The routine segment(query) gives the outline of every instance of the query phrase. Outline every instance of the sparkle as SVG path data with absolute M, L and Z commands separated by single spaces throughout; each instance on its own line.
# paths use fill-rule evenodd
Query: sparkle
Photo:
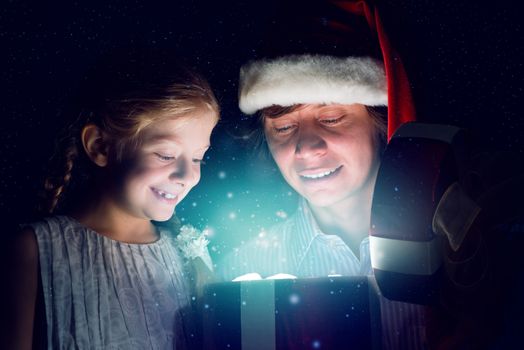
M 300 298 L 298 294 L 294 293 L 292 294 L 291 294 L 289 298 L 289 302 L 294 305 L 298 304 L 300 302 Z
M 276 216 L 283 219 L 286 219 L 288 216 L 286 212 L 282 210 L 280 210 L 276 212 Z
M 205 228 L 202 232 L 206 237 L 213 237 L 215 233 L 215 229 L 209 226 Z

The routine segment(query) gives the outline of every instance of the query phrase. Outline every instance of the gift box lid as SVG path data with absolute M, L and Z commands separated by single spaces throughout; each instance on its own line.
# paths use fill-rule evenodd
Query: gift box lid
M 206 287 L 200 304 L 202 313 L 204 345 L 204 349 L 284 349 L 327 348 L 332 349 L 347 348 L 348 344 L 355 348 L 380 348 L 380 312 L 376 285 L 372 276 L 309 278 L 214 283 Z

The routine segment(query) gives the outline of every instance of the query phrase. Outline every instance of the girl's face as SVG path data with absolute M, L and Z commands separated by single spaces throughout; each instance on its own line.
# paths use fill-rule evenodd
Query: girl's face
M 173 119 L 167 119 L 155 122 L 141 132 L 141 144 L 134 155 L 127 158 L 124 175 L 117 194 L 120 205 L 134 216 L 159 221 L 168 220 L 173 214 L 176 206 L 200 180 L 200 170 L 203 157 L 210 145 L 210 136 L 217 120 L 216 113 L 207 109 L 201 109 L 189 115 Z
M 282 174 L 288 183 L 314 206 L 325 207 L 347 199 L 369 194 L 374 185 L 379 163 L 376 136 L 377 131 L 364 105 L 354 104 L 350 105 L 305 105 L 294 111 L 276 118 L 264 118 L 264 128 L 269 148 Z

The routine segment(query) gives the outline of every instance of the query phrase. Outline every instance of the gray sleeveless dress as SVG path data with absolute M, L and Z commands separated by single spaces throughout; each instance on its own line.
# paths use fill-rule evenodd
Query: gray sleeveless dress
M 39 251 L 39 257 L 46 314 L 48 349 L 172 349 L 181 347 L 185 337 L 181 315 L 189 310 L 191 296 L 188 274 L 183 260 L 168 233 L 161 231 L 159 240 L 149 244 L 129 244 L 112 240 L 89 229 L 68 216 L 57 216 L 29 225 L 35 230 Z

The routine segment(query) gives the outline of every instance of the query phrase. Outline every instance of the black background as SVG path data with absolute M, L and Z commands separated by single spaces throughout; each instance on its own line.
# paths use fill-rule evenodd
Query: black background
M 222 105 L 222 120 L 215 132 L 201 183 L 177 209 L 179 216 L 200 228 L 213 227 L 213 254 L 220 253 L 285 216 L 295 205 L 295 196 L 283 183 L 271 162 L 262 161 L 231 135 L 242 115 L 236 105 L 238 71 L 240 65 L 255 57 L 263 34 L 270 26 L 279 1 L 201 1 L 142 2 L 121 0 L 112 2 L 74 1 L 56 4 L 9 1 L 0 10 L 0 20 L 2 101 L 0 107 L 0 210 L 3 222 L 14 223 L 30 220 L 38 189 L 41 185 L 48 159 L 53 149 L 54 138 L 61 125 L 58 112 L 66 97 L 87 67 L 104 52 L 122 45 L 169 47 L 190 58 L 211 83 Z M 520 105 L 523 100 L 522 74 L 523 70 L 522 24 L 515 4 L 505 1 L 497 5 L 466 1 L 383 0 L 378 2 L 387 31 L 402 56 L 411 81 L 420 120 L 468 127 L 479 136 L 482 146 L 488 149 L 507 150 L 523 155 L 524 125 Z

